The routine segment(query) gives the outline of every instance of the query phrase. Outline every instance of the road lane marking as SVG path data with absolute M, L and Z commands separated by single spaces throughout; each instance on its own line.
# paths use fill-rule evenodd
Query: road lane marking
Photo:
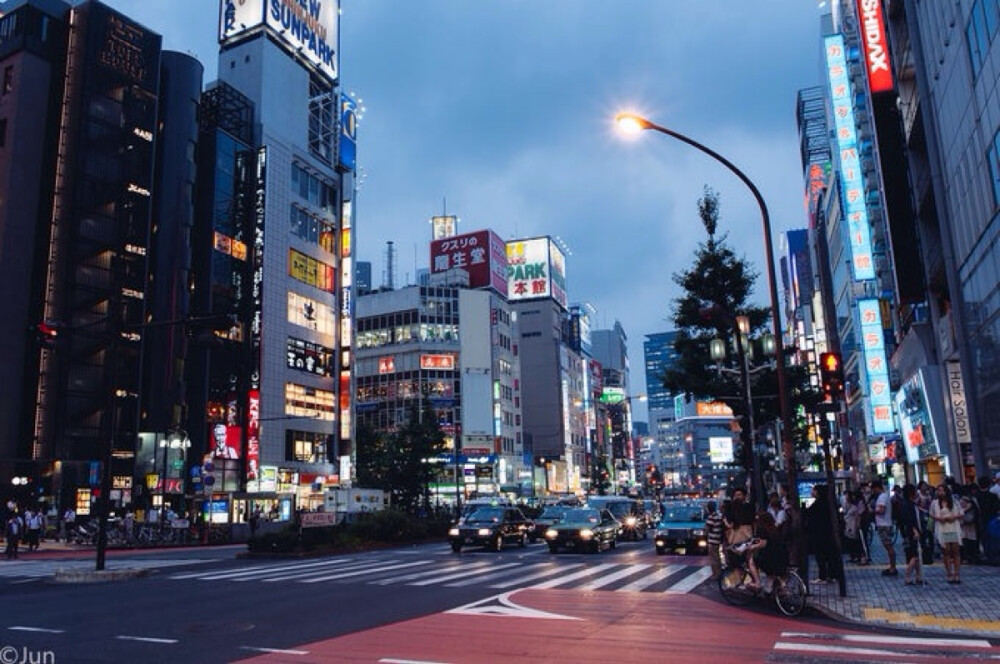
M 928 637 L 910 637 L 849 634 L 837 634 L 790 632 L 781 632 L 781 638 L 793 638 L 827 640 L 862 642 L 875 642 L 887 644 L 906 645 L 929 645 L 984 648 L 989 649 L 993 647 L 988 640 L 978 639 L 963 639 Z
M 554 567 L 550 569 L 543 570 L 539 572 L 519 577 L 503 582 L 491 585 L 492 588 L 503 588 L 545 577 L 565 571 L 581 567 L 583 563 L 577 563 L 568 565 Z
M 676 564 L 672 564 L 660 568 L 654 572 L 643 577 L 627 585 L 617 589 L 617 592 L 633 592 L 640 591 L 664 579 L 680 570 L 685 568 L 687 565 Z
M 241 649 L 265 653 L 296 655 L 304 655 L 309 654 L 309 651 L 285 649 L 268 648 L 264 647 L 241 646 Z
M 484 576 L 480 576 L 459 582 L 444 584 L 448 587 L 462 587 L 495 579 L 504 577 L 510 574 L 510 570 L 506 570 Z M 535 563 L 524 569 L 532 570 L 547 569 L 554 573 L 560 569 L 551 563 Z
M 908 650 L 853 647 L 846 646 L 797 643 L 787 643 L 779 641 L 775 643 L 774 650 L 829 654 L 875 657 L 882 657 L 886 656 L 893 657 L 940 657 L 948 655 L 956 655 L 973 654 L 953 650 L 932 652 L 916 650 Z M 991 655 L 980 653 L 974 653 L 975 659 L 985 659 L 989 660 L 1000 659 L 1000 655 Z
M 651 566 L 648 564 L 634 564 L 626 567 L 626 569 L 600 577 L 587 584 L 580 586 L 579 590 L 594 590 L 605 586 L 618 580 L 632 575 Z
M 204 572 L 177 574 L 171 576 L 170 579 L 178 579 L 197 578 L 201 580 L 210 580 L 233 579 L 242 576 L 252 576 L 256 574 L 261 574 L 313 567 L 334 565 L 351 560 L 348 557 L 307 563 L 298 562 L 293 564 L 265 565 L 254 566 L 248 568 L 244 567 L 216 572 Z
M 709 577 L 711 576 L 711 568 L 702 567 L 687 577 L 672 586 L 665 591 L 666 594 L 684 594 L 688 592 L 699 585 Z
M 605 563 L 593 567 L 589 567 L 574 573 L 566 575 L 530 587 L 536 589 L 546 589 L 555 587 L 583 577 L 589 576 L 610 568 L 616 567 L 618 565 Z
M 405 568 L 425 564 L 425 561 L 415 561 L 417 562 L 394 564 L 396 565 L 386 565 L 381 568 L 360 570 L 356 571 L 300 580 L 299 583 L 313 583 L 335 579 L 351 577 L 380 571 Z
M 572 616 L 552 613 L 516 604 L 510 599 L 511 595 L 520 591 L 511 591 L 458 607 L 444 612 L 448 614 L 477 615 L 542 619 L 569 620 L 577 621 L 582 619 Z
M 125 640 L 163 644 L 174 644 L 178 643 L 178 639 L 171 639 L 152 637 L 146 637 L 123 635 L 119 635 L 114 638 L 121 640 Z
M 64 633 L 64 630 L 25 626 L 10 626 L 7 630 L 16 631 L 59 634 Z
M 371 581 L 369 583 L 377 585 L 387 585 L 395 583 L 413 580 L 436 574 L 440 574 L 444 571 L 450 573 L 460 566 L 451 566 L 443 570 L 439 568 L 431 570 L 428 570 Z M 474 570 L 492 565 L 492 562 L 481 562 L 468 565 L 467 569 Z M 432 561 L 424 561 L 429 564 Z
M 445 581 L 450 581 L 454 579 L 481 574 L 485 574 L 494 570 L 508 568 L 522 565 L 518 562 L 501 565 L 492 565 L 483 569 L 475 570 L 465 570 L 455 573 L 415 582 L 407 584 L 414 586 L 424 586 Z
M 334 570 L 329 567 L 325 568 L 299 568 L 293 571 L 289 574 L 281 574 L 277 576 L 272 576 L 268 575 L 259 577 L 261 581 L 269 583 L 290 579 L 302 579 L 309 578 L 317 574 L 325 574 L 332 571 L 341 572 L 347 572 L 357 570 L 369 570 L 384 564 L 391 564 L 399 562 L 395 560 L 363 561 L 341 566 L 334 566 Z M 236 579 L 239 581 L 245 580 L 243 579 Z
M 438 662 L 427 660 L 416 660 L 388 658 L 383 658 L 379 660 L 379 664 L 448 664 L 443 662 Z

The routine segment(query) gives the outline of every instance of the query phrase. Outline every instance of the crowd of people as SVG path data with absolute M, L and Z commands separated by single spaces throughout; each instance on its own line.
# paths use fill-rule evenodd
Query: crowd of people
M 832 509 L 826 484 L 814 484 L 804 508 L 791 504 L 782 486 L 768 496 L 765 509 L 756 510 L 745 489 L 738 486 L 720 497 L 722 504 L 711 500 L 707 506 L 706 528 L 711 565 L 715 579 L 721 572 L 727 554 L 737 551 L 746 558 L 747 566 L 755 584 L 762 584 L 760 570 L 772 577 L 792 565 L 808 572 L 810 559 L 815 561 L 816 574 L 811 583 L 823 584 L 841 579 L 843 560 L 837 556 L 838 549 L 853 564 L 868 565 L 872 559 L 872 546 L 877 542 L 884 549 L 888 563 L 882 574 L 888 577 L 898 576 L 896 544 L 901 543 L 904 584 L 925 586 L 923 567 L 940 558 L 948 584 L 961 584 L 961 566 L 971 564 L 1000 565 L 1000 472 L 991 480 L 986 477 L 973 484 L 961 485 L 949 478 L 935 488 L 925 481 L 888 488 L 879 480 L 863 484 L 836 497 Z

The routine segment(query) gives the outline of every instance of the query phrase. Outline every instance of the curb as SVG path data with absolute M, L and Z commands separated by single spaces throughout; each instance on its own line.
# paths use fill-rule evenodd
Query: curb
M 126 580 L 145 577 L 150 574 L 150 569 L 130 568 L 112 570 L 91 570 L 57 569 L 52 580 L 56 583 L 94 583 Z

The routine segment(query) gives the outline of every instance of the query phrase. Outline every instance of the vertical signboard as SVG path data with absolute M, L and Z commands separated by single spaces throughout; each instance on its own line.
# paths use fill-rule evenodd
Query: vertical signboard
M 838 34 L 826 37 L 824 44 L 835 130 L 836 143 L 840 160 L 840 176 L 844 213 L 846 218 L 854 279 L 858 281 L 875 279 L 873 255 L 868 215 L 865 200 L 865 188 L 857 142 L 852 88 L 849 78 L 843 36 Z
M 430 221 L 432 228 L 432 239 L 437 240 L 450 237 L 457 235 L 458 218 L 454 216 L 445 216 L 433 216 Z
M 857 0 L 858 21 L 870 92 L 874 94 L 893 90 L 893 80 L 889 57 L 887 36 L 882 8 L 882 0 Z
M 357 122 L 357 103 L 348 93 L 341 93 L 340 100 L 340 135 L 338 155 L 339 166 L 346 171 L 353 172 L 356 168 L 356 144 Z
M 872 424 L 871 434 L 888 434 L 896 432 L 892 414 L 892 399 L 884 339 L 884 332 L 878 298 L 865 298 L 857 301 L 860 324 L 862 352 L 867 386 L 871 420 Z
M 259 477 L 260 459 L 259 432 L 260 408 L 260 398 L 258 390 L 250 390 L 248 394 L 247 425 L 246 482 L 257 481 Z

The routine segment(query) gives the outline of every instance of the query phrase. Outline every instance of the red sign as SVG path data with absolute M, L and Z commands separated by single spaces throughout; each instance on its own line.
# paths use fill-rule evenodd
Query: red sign
M 210 453 L 211 457 L 217 459 L 239 459 L 241 456 L 240 452 L 242 431 L 240 427 L 236 426 L 230 426 L 223 423 L 209 424 L 209 431 L 212 447 Z
M 420 365 L 421 369 L 431 369 L 454 370 L 455 366 L 455 359 L 453 355 L 447 354 L 422 354 L 420 357 Z
M 508 292 L 507 285 L 507 256 L 505 243 L 493 230 L 482 230 L 476 232 L 437 239 L 431 242 L 430 249 L 431 256 L 430 263 L 432 273 L 437 273 L 456 268 L 464 269 L 469 272 L 470 287 L 475 288 L 491 287 L 498 292 L 506 296 Z
M 892 73 L 889 58 L 888 46 L 881 0 L 857 0 L 858 18 L 870 89 L 872 93 L 891 91 L 893 87 Z
M 395 373 L 394 356 L 386 356 L 384 357 L 380 357 L 378 361 L 378 372 L 381 376 L 383 374 Z
M 246 476 L 248 481 L 255 481 L 259 476 L 260 453 L 259 434 L 259 425 L 260 413 L 259 390 L 249 390 L 248 395 L 247 444 L 247 459 Z

